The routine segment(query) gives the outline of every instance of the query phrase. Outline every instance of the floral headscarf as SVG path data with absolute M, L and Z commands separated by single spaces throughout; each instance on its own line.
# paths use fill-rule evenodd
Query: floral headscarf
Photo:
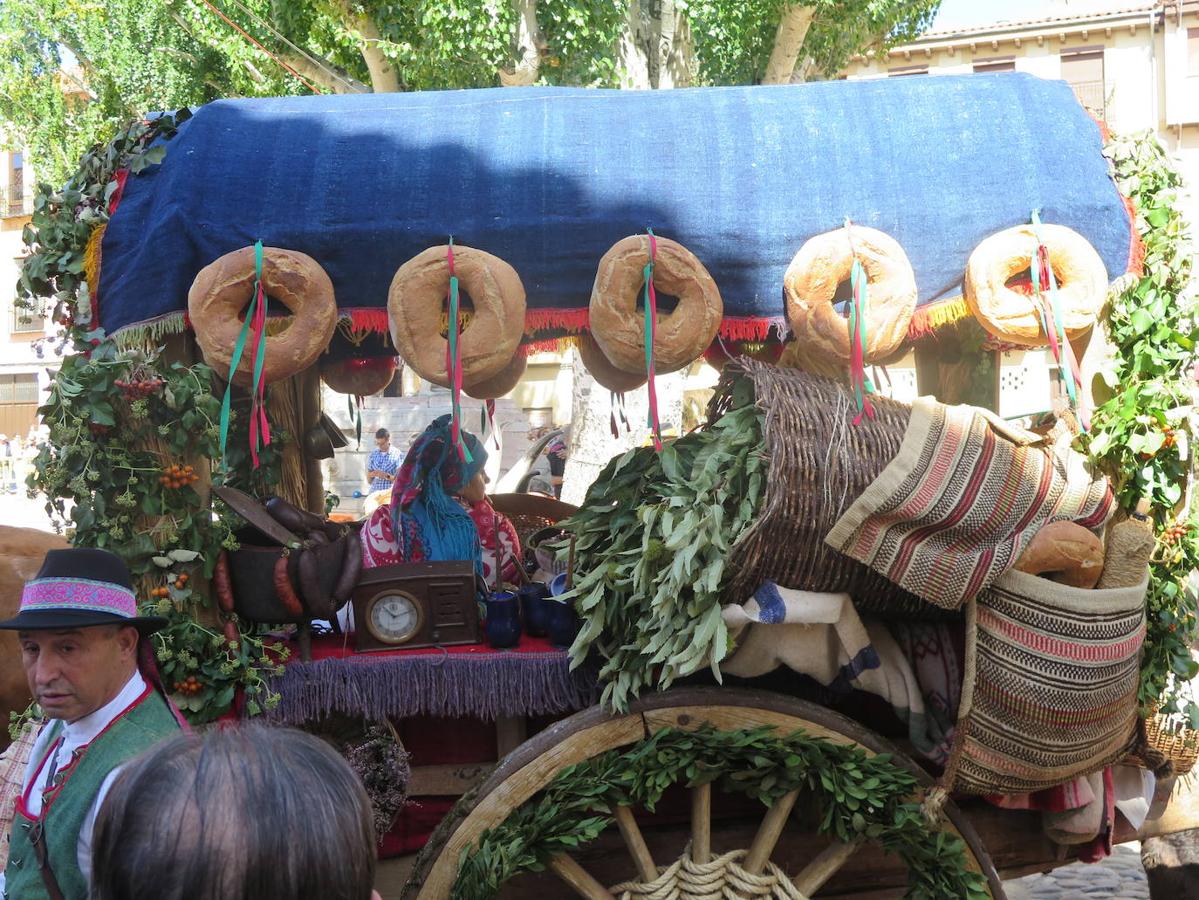
M 394 535 L 407 556 L 407 536 L 413 529 L 404 527 L 404 517 L 411 517 L 418 527 L 426 560 L 473 560 L 481 570 L 481 553 L 478 531 L 468 513 L 451 496 L 466 486 L 484 466 L 488 455 L 475 435 L 462 431 L 461 436 L 471 458 L 469 463 L 461 457 L 451 441 L 451 415 L 444 415 L 432 422 L 410 447 L 393 483 L 391 507 Z

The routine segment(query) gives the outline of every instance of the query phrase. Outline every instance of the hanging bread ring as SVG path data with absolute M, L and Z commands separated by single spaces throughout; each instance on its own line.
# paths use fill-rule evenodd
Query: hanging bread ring
M 655 290 L 678 298 L 678 306 L 669 313 L 660 313 L 654 348 L 656 373 L 663 374 L 681 369 L 702 355 L 716 335 L 723 313 L 723 305 L 717 285 L 698 258 L 678 242 L 658 237 L 656 241 L 656 256 L 653 278 Z M 649 235 L 634 235 L 617 242 L 600 260 L 590 302 L 590 330 L 607 359 L 616 367 L 630 373 L 645 372 L 644 314 L 636 308 L 644 282 L 643 268 L 651 260 Z
M 464 382 L 463 391 L 468 395 L 476 399 L 493 399 L 505 396 L 515 388 L 525 373 L 527 366 L 527 357 L 518 347 L 518 351 L 513 357 L 509 364 L 496 375 L 480 381 Z
M 964 298 L 972 313 L 988 332 L 1002 341 L 1027 346 L 1043 346 L 1048 343 L 1034 299 L 1008 286 L 1007 281 L 1029 270 L 1032 257 L 1038 245 L 1033 226 L 1025 225 L 1007 229 L 987 238 L 978 245 L 969 257 L 964 280 Z M 1106 299 L 1108 287 L 1108 277 L 1104 263 L 1089 241 L 1067 226 L 1040 225 L 1040 234 L 1048 252 L 1049 262 L 1057 282 L 1057 296 L 1067 337 L 1072 340 L 1084 335 L 1092 328 Z
M 623 393 L 639 388 L 648 381 L 644 369 L 638 374 L 627 372 L 613 365 L 593 337 L 588 333 L 579 336 L 578 352 L 585 367 L 598 384 L 610 391 Z
M 485 251 L 454 245 L 454 269 L 462 290 L 473 301 L 473 315 L 459 336 L 464 383 L 483 381 L 501 373 L 510 363 L 523 335 L 525 311 L 525 292 L 518 274 L 507 262 Z M 451 386 L 446 367 L 447 339 L 441 336 L 444 301 L 450 285 L 447 244 L 425 250 L 402 265 L 395 274 L 389 290 L 388 309 L 392 342 L 406 363 L 422 378 L 445 388 Z
M 804 243 L 790 264 L 784 276 L 784 292 L 788 318 L 800 350 L 845 362 L 850 361 L 849 320 L 833 306 L 838 286 L 849 279 L 855 254 L 865 273 L 868 288 L 864 360 L 869 363 L 889 356 L 905 342 L 917 297 L 914 273 L 905 252 L 892 237 L 876 229 L 853 225 L 815 236 Z
M 325 384 L 333 391 L 352 396 L 371 396 L 383 392 L 393 381 L 398 367 L 396 356 L 383 356 L 381 357 L 353 357 L 332 361 L 323 361 L 320 366 L 320 375 Z
M 330 343 L 337 323 L 337 311 L 332 282 L 318 262 L 301 252 L 264 246 L 261 282 L 268 300 L 282 304 L 292 315 L 291 324 L 277 334 L 267 333 L 262 382 L 273 383 L 299 373 L 314 364 Z M 228 378 L 232 358 L 243 324 L 243 313 L 252 298 L 255 278 L 255 247 L 247 247 L 225 254 L 199 271 L 188 293 L 188 314 L 206 363 L 222 378 Z M 232 381 L 241 386 L 250 387 L 254 377 L 248 343 Z

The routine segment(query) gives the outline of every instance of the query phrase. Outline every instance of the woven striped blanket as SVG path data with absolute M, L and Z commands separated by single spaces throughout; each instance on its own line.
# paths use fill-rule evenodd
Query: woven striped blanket
M 905 590 L 937 606 L 952 610 L 979 593 L 1013 565 L 1042 524 L 1070 519 L 1090 528 L 1102 527 L 1113 510 L 1113 498 L 1106 479 L 1087 470 L 1084 458 L 1063 443 L 1050 447 L 1039 444 L 1039 436 L 1010 426 L 984 410 L 962 406 L 949 407 L 925 397 L 916 401 L 899 453 L 846 511 L 825 539 L 830 546 L 867 566 Z
M 969 608 L 966 669 L 955 754 L 945 778 L 957 789 L 982 794 L 1038 791 L 1099 770 L 1121 759 L 1133 747 L 1138 719 L 1139 656 L 1145 635 L 1145 583 L 1133 588 L 1082 590 L 1016 571 L 1007 572 Z

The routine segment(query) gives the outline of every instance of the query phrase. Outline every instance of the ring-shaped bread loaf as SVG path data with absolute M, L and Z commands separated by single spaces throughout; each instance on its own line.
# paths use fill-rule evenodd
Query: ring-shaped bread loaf
M 392 356 L 383 357 L 354 357 L 321 363 L 320 372 L 322 380 L 332 391 L 353 396 L 372 396 L 380 393 L 388 387 L 394 378 L 398 368 L 396 358 Z
M 647 377 L 643 366 L 641 373 L 627 372 L 613 365 L 593 337 L 589 334 L 582 334 L 578 341 L 578 352 L 585 367 L 598 384 L 610 391 L 624 393 L 638 388 L 647 383 Z
M 507 366 L 497 374 L 486 379 L 464 383 L 463 390 L 469 396 L 478 399 L 493 399 L 505 396 L 515 388 L 525 373 L 527 366 L 527 356 L 518 349 Z
M 871 363 L 889 356 L 905 342 L 917 299 L 915 276 L 907 256 L 897 241 L 880 230 L 854 225 L 814 236 L 803 244 L 784 274 L 784 291 L 787 315 L 800 351 L 846 362 L 850 361 L 849 319 L 833 305 L 839 285 L 849 280 L 855 253 L 868 280 L 864 360 Z
M 1043 346 L 1048 343 L 1034 299 L 1008 286 L 1008 280 L 1028 271 L 1038 241 L 1032 226 L 1024 225 L 1006 229 L 983 240 L 969 256 L 964 281 L 964 298 L 972 313 L 988 332 L 1003 341 L 1024 346 Z M 1057 296 L 1067 337 L 1072 340 L 1084 335 L 1092 328 L 1106 299 L 1108 287 L 1108 275 L 1102 259 L 1087 239 L 1067 226 L 1040 225 L 1040 231 L 1057 283 Z
M 723 313 L 723 302 L 715 282 L 698 258 L 678 242 L 660 237 L 656 239 L 656 256 L 653 277 L 656 292 L 677 297 L 677 307 L 669 312 L 659 312 L 654 348 L 656 373 L 663 374 L 679 370 L 701 356 L 716 335 Z M 637 308 L 644 285 L 644 268 L 651 258 L 649 235 L 640 234 L 624 238 L 612 246 L 599 263 L 590 302 L 589 315 L 592 335 L 610 363 L 628 373 L 645 373 L 644 313 Z
M 318 360 L 331 341 L 337 322 L 337 309 L 332 282 L 317 261 L 300 252 L 270 247 L 263 247 L 262 285 L 269 302 L 282 304 L 293 315 L 289 326 L 277 333 L 267 333 L 262 380 L 266 383 L 277 382 L 303 371 Z M 188 293 L 188 314 L 205 361 L 220 376 L 227 380 L 234 350 L 243 325 L 243 313 L 250 302 L 255 280 L 255 248 L 245 247 L 221 256 L 198 272 Z M 248 342 L 232 381 L 246 388 L 254 381 L 251 346 Z
M 1069 521 L 1058 521 L 1046 525 L 1039 529 L 1016 563 L 1016 570 L 1035 575 L 1041 575 L 1070 586 L 1089 589 L 1095 587 L 1103 572 L 1105 555 L 1103 542 L 1085 527 Z
M 459 337 L 464 382 L 480 382 L 500 374 L 510 363 L 523 335 L 526 300 L 523 285 L 515 270 L 505 261 L 481 250 L 454 245 L 454 265 L 461 292 L 469 296 L 474 312 Z M 447 257 L 448 244 L 429 248 L 403 264 L 396 272 L 389 290 L 388 309 L 392 342 L 403 359 L 421 378 L 445 388 L 450 386 L 446 363 L 447 341 L 441 334 L 450 274 Z

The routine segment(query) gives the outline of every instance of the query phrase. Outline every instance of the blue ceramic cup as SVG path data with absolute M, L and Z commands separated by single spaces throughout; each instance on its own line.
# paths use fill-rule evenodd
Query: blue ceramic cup
M 521 587 L 519 593 L 524 629 L 525 633 L 532 637 L 543 637 L 547 634 L 549 610 L 547 598 L 548 588 L 544 584 L 537 582 L 532 582 Z
M 513 647 L 519 643 L 521 633 L 520 610 L 517 594 L 507 591 L 491 593 L 486 600 L 486 613 L 485 634 L 489 645 L 497 649 Z

